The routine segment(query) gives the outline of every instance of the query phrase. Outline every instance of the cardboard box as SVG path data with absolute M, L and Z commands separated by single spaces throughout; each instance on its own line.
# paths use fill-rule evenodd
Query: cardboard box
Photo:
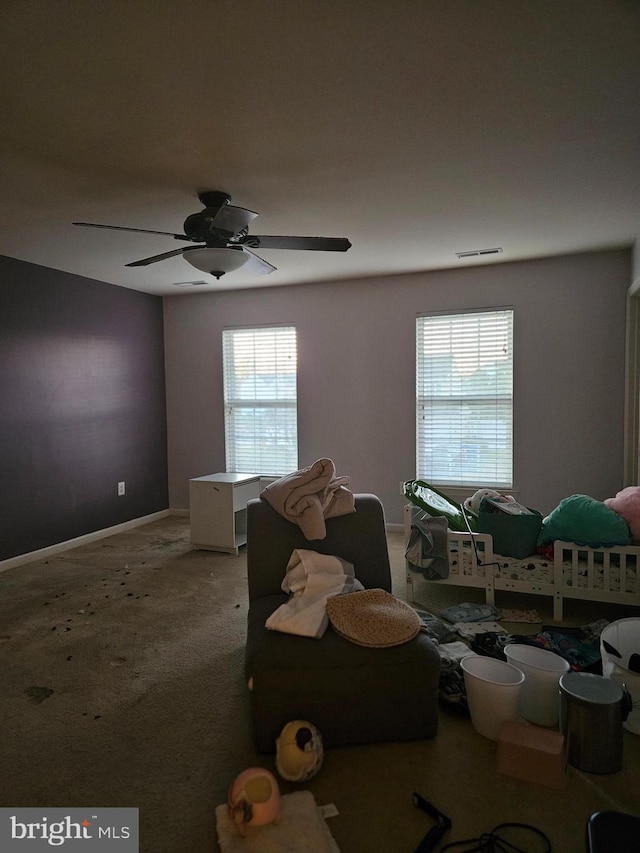
M 499 734 L 496 751 L 496 769 L 501 773 L 527 781 L 557 789 L 563 789 L 567 783 L 567 756 L 564 736 L 559 732 L 532 724 L 510 720 L 502 724 Z

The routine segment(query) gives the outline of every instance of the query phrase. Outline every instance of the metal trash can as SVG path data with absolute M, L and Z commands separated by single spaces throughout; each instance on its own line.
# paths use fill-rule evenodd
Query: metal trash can
M 623 739 L 623 723 L 630 711 L 630 697 L 625 688 L 613 680 L 594 674 L 579 672 L 569 672 L 559 678 L 560 700 L 560 731 L 565 735 L 569 763 L 576 768 L 592 773 L 605 774 L 618 772 L 622 767 Z

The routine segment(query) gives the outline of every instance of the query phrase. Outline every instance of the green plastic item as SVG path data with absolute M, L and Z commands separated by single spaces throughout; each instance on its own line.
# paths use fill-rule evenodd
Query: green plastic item
M 422 509 L 433 517 L 442 516 L 447 519 L 449 529 L 460 532 L 476 531 L 477 527 L 475 519 L 472 515 L 464 513 L 462 506 L 454 501 L 425 481 L 421 480 L 407 480 L 403 486 L 403 493 L 408 500 Z

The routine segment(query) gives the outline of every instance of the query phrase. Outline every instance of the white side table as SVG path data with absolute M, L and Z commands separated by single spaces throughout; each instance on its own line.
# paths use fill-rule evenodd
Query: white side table
M 217 473 L 196 478 L 189 480 L 191 545 L 196 548 L 237 554 L 240 546 L 247 543 L 246 505 L 249 499 L 260 497 L 260 476 L 256 474 Z

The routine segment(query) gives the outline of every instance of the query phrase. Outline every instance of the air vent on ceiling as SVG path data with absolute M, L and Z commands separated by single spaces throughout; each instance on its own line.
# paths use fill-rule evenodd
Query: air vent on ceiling
M 204 285 L 208 283 L 203 280 L 193 280 L 195 281 L 173 282 L 174 286 L 181 287 L 199 286 Z
M 463 258 L 496 254 L 502 253 L 503 249 L 499 247 L 494 248 L 482 249 L 455 253 L 458 258 Z

